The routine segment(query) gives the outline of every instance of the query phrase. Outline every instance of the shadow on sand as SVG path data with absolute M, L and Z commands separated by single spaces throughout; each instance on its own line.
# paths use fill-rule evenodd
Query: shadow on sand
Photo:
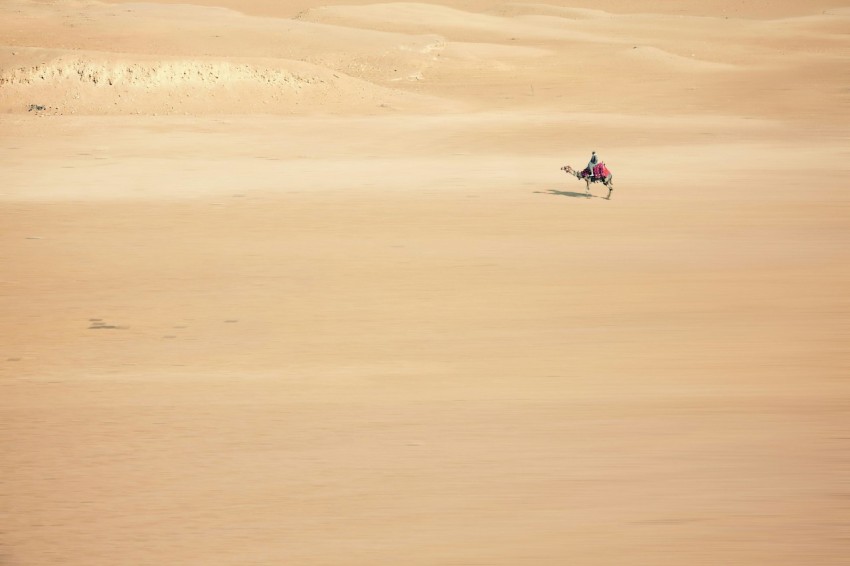
M 591 198 L 606 198 L 595 195 L 582 192 L 563 191 L 551 189 L 546 191 L 535 191 L 536 194 L 549 194 L 574 198 L 580 198 L 584 199 Z

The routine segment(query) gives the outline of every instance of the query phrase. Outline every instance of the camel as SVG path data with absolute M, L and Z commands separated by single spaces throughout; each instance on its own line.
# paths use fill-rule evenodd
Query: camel
M 589 198 L 590 194 L 590 186 L 591 182 L 602 182 L 609 190 L 608 195 L 603 198 L 610 199 L 613 189 L 613 175 L 605 168 L 608 173 L 606 177 L 600 177 L 587 174 L 587 170 L 583 171 L 575 171 L 570 165 L 566 165 L 560 169 L 566 172 L 566 173 L 586 182 L 586 193 Z

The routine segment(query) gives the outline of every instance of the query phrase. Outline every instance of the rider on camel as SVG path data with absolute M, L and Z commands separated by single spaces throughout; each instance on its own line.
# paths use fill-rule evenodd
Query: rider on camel
M 594 168 L 599 161 L 595 151 L 593 151 L 589 162 L 586 168 L 582 172 L 583 176 L 593 177 Z

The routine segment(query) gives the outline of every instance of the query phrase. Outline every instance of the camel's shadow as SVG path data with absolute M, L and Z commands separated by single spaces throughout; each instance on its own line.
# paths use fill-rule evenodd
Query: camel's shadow
M 546 191 L 535 191 L 536 194 L 548 194 L 560 196 L 564 196 L 574 198 L 580 198 L 584 199 L 595 198 L 605 198 L 584 192 L 563 191 L 559 190 L 551 189 Z

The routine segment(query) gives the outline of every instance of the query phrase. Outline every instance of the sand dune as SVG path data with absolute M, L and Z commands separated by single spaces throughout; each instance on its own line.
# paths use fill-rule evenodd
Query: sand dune
M 434 106 L 436 102 L 423 96 L 391 91 L 384 87 L 339 73 L 327 68 L 298 61 L 229 59 L 165 59 L 110 53 L 76 52 L 72 55 L 46 55 L 44 50 L 16 50 L 20 58 L 43 62 L 14 67 L 0 74 L 0 85 L 3 89 L 0 105 L 5 104 L 7 110 L 21 112 L 28 109 L 27 100 L 49 107 L 52 114 L 227 113 L 293 113 L 325 110 L 343 104 L 350 110 L 359 102 L 362 111 L 372 111 L 382 105 L 402 106 L 409 110 L 417 107 Z
M 665 66 L 682 73 L 708 72 L 719 71 L 729 71 L 742 68 L 733 65 L 702 60 L 693 57 L 688 57 L 671 53 L 655 47 L 641 47 L 634 46 L 631 51 L 626 51 L 627 54 L 637 58 L 643 62 L 656 63 L 660 66 Z
M 663 109 L 681 113 L 702 107 L 714 113 L 742 112 L 776 116 L 789 112 L 788 106 L 765 107 L 756 91 L 788 90 L 788 73 L 801 73 L 799 88 L 834 97 L 822 68 L 807 75 L 813 54 L 821 62 L 840 65 L 842 37 L 838 32 L 848 16 L 840 9 L 809 16 L 769 20 L 681 15 L 632 14 L 534 4 L 517 4 L 485 13 L 421 3 L 319 6 L 300 11 L 292 17 L 262 18 L 223 8 L 180 5 L 113 5 L 90 2 L 52 6 L 20 1 L 9 5 L 1 27 L 11 44 L 0 50 L 0 104 L 5 112 L 25 112 L 34 103 L 72 113 L 310 113 L 351 98 L 360 101 L 360 112 L 393 106 L 418 111 L 429 105 L 442 111 L 513 105 L 547 107 L 553 110 L 620 112 L 623 96 L 637 80 L 647 85 L 649 94 L 635 107 L 646 114 Z M 17 32 L 36 21 L 45 34 L 38 47 L 16 39 Z M 88 84 L 66 84 L 66 88 L 54 88 L 55 81 L 77 77 L 100 88 L 92 92 Z M 151 89 L 149 96 L 131 96 L 126 87 Z M 712 85 L 719 81 L 730 97 L 716 97 Z M 657 94 L 682 86 L 673 98 Z M 485 89 L 473 88 L 478 83 L 499 86 Z M 467 89 L 463 77 L 475 77 Z M 123 29 L 120 38 L 111 30 Z
M 846 507 L 850 253 L 848 135 L 850 120 L 850 8 L 830 1 L 648 0 L 369 2 L 357 0 L 64 1 L 0 1 L 0 500 L 0 565 L 457 565 L 836 565 L 847 562 Z M 584 166 L 594 149 L 614 172 L 614 193 L 564 175 L 561 165 Z

